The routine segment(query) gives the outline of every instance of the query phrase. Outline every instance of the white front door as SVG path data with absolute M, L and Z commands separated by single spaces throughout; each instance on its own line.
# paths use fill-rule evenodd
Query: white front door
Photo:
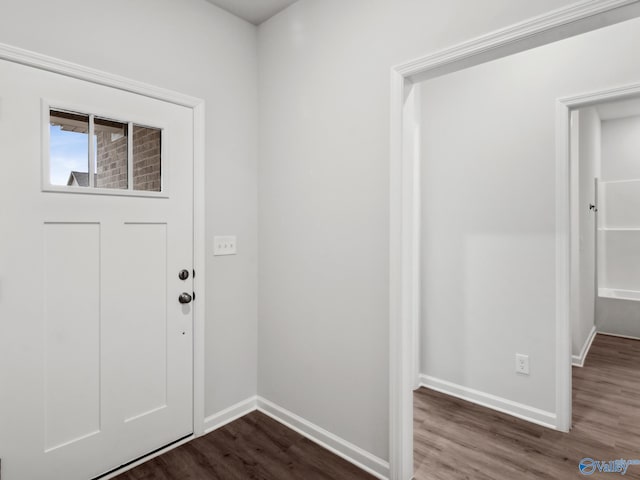
M 190 108 L 0 60 L 0 455 L 3 480 L 88 480 L 192 433 L 193 424 L 192 389 L 192 303 L 179 303 L 180 293 L 192 294 L 193 236 L 193 116 Z M 84 169 L 77 166 L 78 146 L 66 145 L 85 136 L 89 159 Z M 115 147 L 110 154 L 100 142 L 104 140 Z M 190 274 L 186 280 L 178 277 L 184 268 Z

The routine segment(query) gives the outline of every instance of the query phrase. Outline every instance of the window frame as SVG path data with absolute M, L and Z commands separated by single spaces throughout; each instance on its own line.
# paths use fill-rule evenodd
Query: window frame
M 167 166 L 168 162 L 166 156 L 167 132 L 166 126 L 132 115 L 128 112 L 121 114 L 106 111 L 89 106 L 72 104 L 61 101 L 55 101 L 42 98 L 41 103 L 41 141 L 42 145 L 41 164 L 41 192 L 134 197 L 153 198 L 170 198 L 169 189 L 169 176 Z M 128 125 L 128 174 L 127 189 L 103 188 L 94 187 L 93 177 L 95 167 L 95 152 L 92 140 L 88 141 L 88 163 L 89 187 L 62 185 L 55 185 L 51 184 L 50 131 L 50 114 L 51 110 L 87 115 L 90 119 L 88 137 L 92 139 L 94 127 L 93 118 L 112 120 Z M 160 152 L 160 191 L 133 190 L 133 129 L 134 125 L 136 126 L 160 130 L 161 139 Z M 122 121 L 118 118 L 128 118 Z

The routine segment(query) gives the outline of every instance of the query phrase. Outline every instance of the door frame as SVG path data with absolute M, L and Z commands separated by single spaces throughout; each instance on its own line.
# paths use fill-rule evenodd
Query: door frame
M 576 130 L 581 119 L 578 115 L 576 124 L 573 115 L 583 108 L 596 106 L 603 103 L 628 100 L 640 98 L 640 82 L 567 97 L 563 97 L 556 100 L 556 126 L 555 135 L 556 141 L 557 177 L 566 177 L 570 187 L 570 191 L 556 192 L 568 197 L 563 199 L 567 208 L 563 215 L 568 215 L 569 230 L 567 234 L 569 244 L 569 272 L 570 280 L 575 280 L 575 276 L 580 260 L 577 254 L 579 230 L 577 222 L 580 214 L 580 206 L 577 201 L 579 193 L 579 157 L 576 153 L 575 148 Z M 572 333 L 571 329 L 576 313 L 569 313 L 570 317 L 568 338 L 564 341 L 568 342 L 568 347 L 572 353 Z M 574 287 L 570 293 L 570 305 L 579 300 L 579 290 Z M 570 420 L 572 406 L 571 397 L 569 397 L 568 416 Z M 596 178 L 596 206 L 598 191 Z M 571 392 L 571 384 L 569 384 L 568 392 Z M 572 366 L 576 365 L 572 359 Z
M 419 246 L 412 240 L 420 225 L 416 215 L 420 194 L 415 191 L 418 161 L 415 157 L 417 149 L 408 148 L 403 118 L 407 110 L 407 100 L 419 82 L 620 22 L 640 16 L 640 0 L 583 0 L 578 2 L 473 39 L 443 50 L 392 67 L 390 82 L 390 134 L 389 329 L 390 346 L 389 353 L 389 442 L 390 480 L 410 480 L 413 475 L 413 405 L 414 367 L 418 353 L 413 345 L 414 313 L 420 302 L 416 281 L 414 261 L 419 258 Z M 554 347 L 556 355 L 556 429 L 569 432 L 571 424 L 571 397 L 570 262 L 570 181 L 568 132 L 570 109 L 594 101 L 593 94 L 559 100 L 557 104 L 556 133 L 556 335 Z M 637 86 L 631 86 L 595 94 L 601 99 L 630 94 Z
M 45 55 L 39 53 L 0 43 L 0 59 L 100 85 L 117 89 L 192 109 L 193 122 L 193 267 L 197 274 L 193 279 L 194 292 L 201 292 L 201 300 L 193 304 L 193 437 L 204 434 L 205 404 L 205 346 L 204 341 L 205 305 L 205 237 L 205 100 L 166 89 Z

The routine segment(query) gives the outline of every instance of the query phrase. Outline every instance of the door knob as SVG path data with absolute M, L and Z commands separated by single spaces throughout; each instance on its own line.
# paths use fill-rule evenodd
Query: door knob
M 184 269 L 180 271 L 178 275 L 179 279 L 184 280 L 188 279 L 189 277 L 189 271 L 185 269 Z
M 189 294 L 185 292 L 184 292 L 180 294 L 178 299 L 181 304 L 187 304 L 191 302 L 192 300 L 192 296 Z

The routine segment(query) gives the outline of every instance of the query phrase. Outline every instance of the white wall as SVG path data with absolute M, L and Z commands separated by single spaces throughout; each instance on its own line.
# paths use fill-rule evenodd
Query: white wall
M 580 357 L 585 348 L 585 343 L 589 341 L 595 322 L 596 282 L 596 211 L 588 209 L 590 204 L 596 205 L 596 195 L 594 179 L 599 176 L 601 152 L 601 120 L 595 108 L 584 108 L 579 111 L 578 130 L 578 200 L 574 214 L 579 223 L 578 228 L 579 236 L 575 250 L 578 255 L 575 276 L 578 282 L 578 291 L 576 296 L 578 301 L 578 311 L 572 317 L 572 352 L 574 356 Z
M 624 118 L 606 120 L 602 122 L 602 155 L 603 159 L 602 176 L 603 181 L 627 180 L 632 179 L 640 179 L 640 115 Z
M 624 53 L 640 47 L 640 20 L 634 20 L 428 81 L 423 87 L 423 239 L 423 286 L 424 296 L 423 373 L 555 415 L 556 249 L 556 196 L 555 111 L 557 98 L 640 81 L 640 64 L 630 64 Z M 515 353 L 529 354 L 531 375 L 525 377 L 515 373 Z
M 259 184 L 259 394 L 383 459 L 388 459 L 389 231 L 389 67 L 572 2 L 561 0 L 488 0 L 479 8 L 467 1 L 427 2 L 416 0 L 302 0 L 259 27 L 260 151 Z M 530 228 L 540 231 L 541 248 L 536 237 L 530 242 L 547 258 L 553 251 L 553 197 L 540 200 L 549 210 L 543 213 L 537 206 L 517 215 L 533 214 L 542 216 Z M 534 299 L 545 306 L 528 318 L 547 327 L 553 320 L 553 287 L 547 299 Z M 554 181 L 550 161 L 544 159 L 537 176 L 545 190 Z M 544 264 L 534 275 L 553 284 L 553 265 Z M 535 356 L 536 375 L 550 374 L 545 360 Z
M 214 234 L 237 233 L 239 256 L 212 258 L 210 247 L 207 259 L 207 289 L 205 297 L 207 304 L 206 345 L 206 414 L 212 414 L 256 393 L 257 296 L 256 221 L 257 56 L 255 27 L 201 0 L 111 0 L 107 3 L 82 0 L 0 0 L 0 42 L 20 47 L 202 98 L 206 101 L 206 181 L 207 244 L 212 247 Z

